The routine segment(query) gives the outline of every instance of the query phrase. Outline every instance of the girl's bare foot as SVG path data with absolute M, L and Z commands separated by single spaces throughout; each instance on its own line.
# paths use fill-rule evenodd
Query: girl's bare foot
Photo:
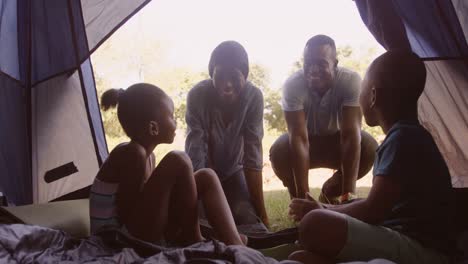
M 241 240 L 244 246 L 247 246 L 248 242 L 248 238 L 247 236 L 243 234 L 239 234 Z

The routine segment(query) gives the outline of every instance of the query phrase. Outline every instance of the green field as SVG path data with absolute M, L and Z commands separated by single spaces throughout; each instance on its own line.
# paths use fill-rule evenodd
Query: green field
M 269 191 L 265 192 L 265 203 L 270 222 L 270 231 L 276 231 L 291 227 L 295 225 L 293 221 L 288 217 L 288 208 L 290 199 L 287 190 L 277 190 L 275 191 Z M 367 196 L 370 188 L 368 187 L 358 187 L 357 192 L 359 197 L 363 198 Z M 311 193 L 314 198 L 318 198 L 320 192 L 320 188 L 311 188 Z

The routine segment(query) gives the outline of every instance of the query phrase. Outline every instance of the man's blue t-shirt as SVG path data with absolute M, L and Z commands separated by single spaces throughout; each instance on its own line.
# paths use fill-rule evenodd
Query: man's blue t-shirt
M 453 236 L 451 220 L 453 216 L 453 198 L 450 174 L 445 162 L 432 137 L 417 121 L 399 121 L 390 128 L 384 141 L 378 149 L 373 172 L 374 177 L 390 177 L 401 186 L 401 197 L 397 204 L 392 208 L 392 215 L 382 224 L 408 236 L 418 241 L 425 246 L 445 252 L 453 248 Z

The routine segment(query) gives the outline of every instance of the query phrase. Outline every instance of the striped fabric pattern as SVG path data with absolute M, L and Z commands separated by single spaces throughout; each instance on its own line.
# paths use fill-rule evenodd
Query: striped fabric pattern
M 116 203 L 115 201 L 116 195 L 119 185 L 118 183 L 111 183 L 105 182 L 95 178 L 95 179 L 91 188 L 90 197 L 90 217 L 91 233 L 93 234 L 102 227 L 107 226 L 120 226 L 117 217 Z

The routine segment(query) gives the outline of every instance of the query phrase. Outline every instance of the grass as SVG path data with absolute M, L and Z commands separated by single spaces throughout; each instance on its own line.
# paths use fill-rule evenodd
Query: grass
M 270 231 L 278 231 L 287 228 L 295 226 L 295 223 L 290 219 L 288 215 L 288 211 L 290 199 L 287 190 L 276 190 L 272 191 L 267 191 L 264 193 L 265 199 L 265 204 L 267 212 L 269 217 L 270 225 Z M 370 188 L 368 187 L 358 187 L 357 189 L 358 197 L 364 198 L 368 195 Z M 320 188 L 311 188 L 310 190 L 313 197 L 317 199 L 320 192 Z

